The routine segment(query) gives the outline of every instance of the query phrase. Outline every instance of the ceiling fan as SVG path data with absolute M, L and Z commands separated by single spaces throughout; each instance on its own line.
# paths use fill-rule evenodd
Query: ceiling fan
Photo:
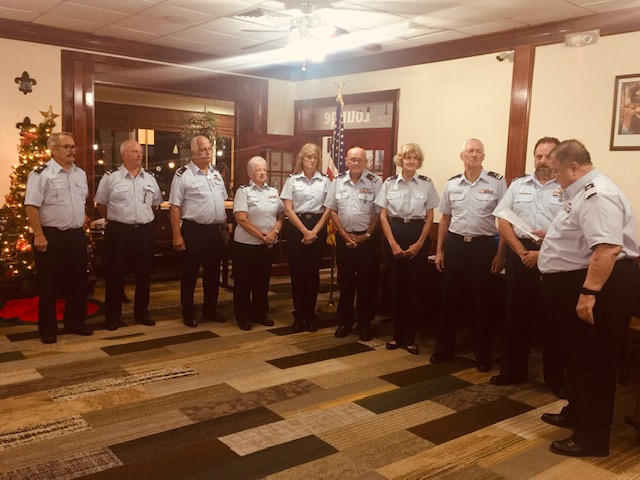
M 321 16 L 316 13 L 316 10 L 326 8 L 334 8 L 329 0 L 300 1 L 298 0 L 284 0 L 285 10 L 300 10 L 300 15 L 291 16 L 288 29 L 243 29 L 242 32 L 273 33 L 286 33 L 287 36 L 278 39 L 247 47 L 244 49 L 249 49 L 256 48 L 262 45 L 277 42 L 288 38 L 294 41 L 296 40 L 301 41 L 328 40 L 349 34 L 349 32 L 343 28 L 333 25 L 326 25 Z M 367 43 L 356 47 L 375 52 L 382 50 L 382 45 L 378 43 Z M 267 17 L 267 12 L 263 11 L 262 14 Z

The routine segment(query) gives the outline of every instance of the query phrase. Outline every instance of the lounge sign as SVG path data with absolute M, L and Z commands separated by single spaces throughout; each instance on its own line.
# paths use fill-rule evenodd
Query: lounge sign
M 346 105 L 343 110 L 344 126 L 345 130 L 354 129 L 391 128 L 393 115 L 393 103 L 387 103 Z M 335 106 L 325 107 L 303 108 L 300 111 L 300 130 L 305 131 L 313 131 L 332 130 L 335 124 L 336 112 Z

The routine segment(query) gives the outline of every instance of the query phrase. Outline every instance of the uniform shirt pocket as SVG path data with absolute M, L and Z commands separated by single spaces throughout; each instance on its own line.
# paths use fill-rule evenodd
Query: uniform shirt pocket
M 553 205 L 563 205 L 564 201 L 563 197 L 553 196 L 549 198 L 549 203 Z
M 514 199 L 514 203 L 529 203 L 533 201 L 533 197 L 534 196 L 529 193 L 520 193 L 516 194 Z
M 63 203 L 69 199 L 69 190 L 66 182 L 59 180 L 53 180 L 48 182 L 45 189 L 46 195 L 46 201 L 53 203 Z

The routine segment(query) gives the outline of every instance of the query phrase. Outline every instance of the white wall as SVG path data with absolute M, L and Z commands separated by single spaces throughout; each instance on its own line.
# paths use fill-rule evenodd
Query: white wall
M 278 109 L 274 110 L 270 101 L 268 133 L 293 133 L 293 107 L 291 103 L 291 116 L 282 113 L 282 103 L 288 99 L 309 99 L 335 96 L 337 89 L 335 84 L 345 83 L 342 94 L 349 94 L 400 88 L 400 98 L 398 132 L 398 146 L 410 142 L 419 142 L 425 153 L 425 162 L 420 172 L 431 177 L 439 193 L 443 191 L 447 179 L 463 170 L 459 155 L 464 140 L 473 137 L 481 139 L 485 145 L 486 155 L 484 167 L 504 174 L 513 63 L 507 62 L 498 62 L 493 54 L 476 57 L 382 71 L 308 81 L 294 84 L 283 82 L 270 82 L 269 98 L 277 98 Z
M 561 44 L 536 48 L 529 136 L 530 151 L 538 137 L 546 135 L 555 136 L 562 140 L 572 138 L 582 141 L 590 152 L 594 165 L 617 183 L 629 198 L 633 206 L 637 221 L 640 226 L 640 151 L 609 151 L 614 98 L 614 82 L 617 75 L 640 74 L 640 58 L 637 53 L 640 48 L 640 32 L 602 37 L 598 43 L 580 48 L 568 48 Z M 528 169 L 532 168 L 532 153 L 528 153 Z
M 39 124 L 44 118 L 39 111 L 47 111 L 51 105 L 54 113 L 61 114 L 61 48 L 19 41 L 0 39 L 0 63 L 3 67 L 0 71 L 0 84 L 2 88 L 0 99 L 0 204 L 4 204 L 4 197 L 9 191 L 11 168 L 18 163 L 19 130 L 14 126 L 28 116 L 33 124 Z M 37 84 L 32 87 L 33 91 L 25 95 L 19 89 L 19 84 L 15 83 L 15 78 L 22 76 L 23 71 L 27 71 L 30 77 L 36 80 Z M 61 131 L 61 117 L 57 117 L 55 131 Z

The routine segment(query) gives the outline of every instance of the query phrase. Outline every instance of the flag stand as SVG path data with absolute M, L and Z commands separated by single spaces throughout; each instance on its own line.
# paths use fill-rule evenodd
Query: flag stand
M 326 305 L 318 307 L 318 310 L 323 313 L 335 313 L 337 309 L 334 300 L 334 282 L 335 260 L 335 245 L 331 244 L 331 271 L 330 284 L 329 297 Z

